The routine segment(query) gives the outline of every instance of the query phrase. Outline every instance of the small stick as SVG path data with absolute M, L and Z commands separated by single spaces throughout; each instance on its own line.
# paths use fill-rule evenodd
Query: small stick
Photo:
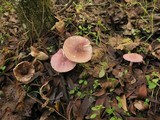
M 56 109 L 49 106 L 45 106 L 45 107 L 54 112 L 54 111 L 60 116 L 66 120 L 68 119 L 56 110 Z M 43 105 L 43 103 L 39 100 L 37 98 L 33 97 L 29 94 L 27 92 L 27 96 L 40 104 Z
M 67 93 L 67 91 L 65 85 L 66 85 L 65 80 L 63 74 L 60 74 L 62 87 L 63 89 L 64 95 L 68 103 L 69 99 L 69 97 Z
M 69 0 L 68 4 L 63 8 L 59 11 L 56 13 L 60 13 L 64 11 L 72 4 L 74 0 Z

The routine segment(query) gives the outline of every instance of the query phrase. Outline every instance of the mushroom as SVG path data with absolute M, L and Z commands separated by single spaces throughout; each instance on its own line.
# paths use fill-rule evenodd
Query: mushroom
M 133 53 L 128 53 L 123 55 L 123 59 L 124 59 L 130 62 L 129 66 L 130 70 L 129 69 L 130 73 L 132 68 L 133 63 L 136 63 L 143 62 L 143 56 L 139 55 L 141 54 Z
M 61 20 L 59 20 L 59 21 L 55 23 L 55 27 L 59 33 L 63 34 L 65 30 L 65 23 Z
M 73 69 L 76 65 L 76 63 L 72 61 L 71 61 L 67 58 L 66 57 L 64 54 L 64 53 L 62 49 L 58 49 L 60 50 L 51 57 L 51 61 L 50 62 L 53 69 L 58 72 L 67 72 Z
M 13 70 L 14 75 L 17 80 L 25 84 L 27 84 L 33 80 L 31 79 L 33 76 L 35 72 L 34 66 L 29 62 L 27 61 L 23 61 L 21 62 L 15 66 L 15 68 Z
M 33 60 L 33 62 L 32 63 L 35 68 L 35 72 L 42 72 L 42 74 L 44 70 L 44 66 L 42 62 L 38 60 Z
M 43 52 L 38 50 L 38 49 L 32 46 L 30 47 L 31 51 L 30 54 L 33 58 L 34 57 L 39 60 L 47 60 L 49 58 L 47 54 Z
M 80 36 L 72 36 L 68 38 L 67 38 L 64 43 L 63 48 L 64 53 L 66 57 L 70 60 L 74 62 L 80 63 L 84 63 L 89 61 L 91 59 L 92 55 L 92 45 L 91 47 L 90 42 L 87 38 Z

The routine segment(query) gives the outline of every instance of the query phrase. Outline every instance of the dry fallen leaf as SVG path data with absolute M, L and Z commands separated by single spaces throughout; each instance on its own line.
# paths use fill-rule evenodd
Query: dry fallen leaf
M 118 37 L 111 37 L 108 42 L 109 46 L 110 44 L 114 49 L 121 50 L 132 50 L 137 47 L 140 43 L 139 42 L 140 40 L 138 39 L 134 40 L 134 41 L 129 38 L 123 38 L 120 36 L 116 36 Z
M 101 83 L 101 87 L 105 89 L 108 88 L 113 88 L 118 84 L 118 80 L 116 79 L 110 79 L 112 80 L 108 79 L 107 81 Z
M 44 110 L 39 120 L 47 120 L 50 115 L 52 112 L 52 111 L 45 110 L 45 112 Z
M 160 60 L 160 42 L 156 41 L 152 43 L 151 46 L 152 55 Z
M 100 115 L 104 109 L 105 107 L 104 106 L 106 99 L 106 97 L 99 97 L 96 101 L 95 105 L 93 106 L 100 106 L 102 107 L 98 110 L 93 110 L 92 108 L 92 111 L 84 118 L 89 119 L 91 119 L 93 116 L 94 118 L 92 119 L 96 120 L 101 120 L 101 116 Z
M 44 98 L 45 101 L 43 105 L 42 103 L 42 108 L 46 107 L 48 104 L 50 99 L 43 93 L 44 90 L 43 89 L 47 86 L 48 86 L 49 81 L 46 82 L 40 87 L 39 92 L 43 100 Z
M 101 96 L 105 94 L 106 92 L 106 90 L 102 88 L 103 89 L 101 89 L 97 92 L 96 92 L 92 95 L 97 96 Z
M 137 92 L 138 96 L 138 97 L 142 98 L 146 98 L 147 96 L 147 88 L 145 84 L 144 84 L 140 86 L 138 90 L 138 94 Z
M 76 120 L 83 120 L 86 113 L 89 108 L 94 101 L 94 99 L 92 98 L 85 97 L 79 109 L 79 112 L 77 117 Z
M 126 111 L 128 111 L 127 106 L 126 100 L 126 96 L 124 95 L 122 95 L 121 98 L 122 108 Z
M 100 83 L 101 89 L 93 94 L 95 96 L 101 96 L 105 94 L 106 93 L 106 89 L 109 88 L 113 88 L 118 84 L 118 80 L 114 79 L 110 80 L 108 80 L 104 82 Z
M 33 63 L 33 65 L 35 68 L 35 72 L 43 72 L 44 70 L 44 66 L 41 61 L 37 60 L 36 59 Z
M 79 109 L 81 105 L 81 100 L 72 101 L 74 100 L 70 101 L 68 105 L 66 110 L 66 114 L 67 120 L 71 120 L 72 112 L 74 116 L 77 116 L 79 113 Z
M 143 118 L 145 117 L 141 118 L 143 117 L 126 117 L 126 119 L 124 120 L 148 120 L 148 118 Z M 158 119 L 157 118 L 157 120 L 158 120 Z
M 14 17 L 10 17 L 9 20 L 10 22 L 17 23 L 19 21 Z
M 22 87 L 18 86 L 16 86 L 18 85 L 13 83 L 11 84 L 10 84 L 2 88 L 3 92 L 4 91 L 3 95 L 5 96 L 1 97 L 0 104 L 1 108 L 0 106 L 0 119 L 3 120 L 19 120 L 19 116 L 20 117 L 24 117 L 25 116 L 30 117 L 32 112 L 33 104 L 34 106 L 35 101 L 29 98 L 26 98 L 26 92 Z M 22 120 L 22 118 L 20 119 L 21 120 Z M 15 116 L 17 117 L 14 117 Z
M 98 78 L 99 76 L 99 74 L 101 70 L 102 66 L 98 64 L 95 64 L 94 66 L 89 63 L 85 63 L 84 66 L 88 74 L 92 75 L 93 76 Z
M 0 54 L 0 66 L 4 66 L 5 62 L 6 62 L 5 59 L 5 55 L 4 54 Z
M 98 45 L 93 44 L 95 45 L 91 45 L 93 46 L 93 51 L 91 60 L 92 64 L 95 63 L 99 63 L 99 61 L 101 61 L 106 52 L 106 51 L 105 47 L 106 49 L 105 45 L 101 44 L 97 46 Z
M 121 27 L 125 30 L 124 31 L 123 34 L 126 35 L 132 35 L 132 29 L 133 27 L 130 20 L 127 21 L 129 22 L 125 25 Z
M 136 115 L 136 109 L 133 104 L 132 101 L 128 107 L 129 111 L 133 114 Z

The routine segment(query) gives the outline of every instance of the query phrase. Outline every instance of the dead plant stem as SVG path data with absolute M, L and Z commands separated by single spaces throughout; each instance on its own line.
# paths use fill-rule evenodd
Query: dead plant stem
M 64 95 L 67 101 L 68 103 L 69 101 L 69 99 L 66 88 L 65 84 L 66 86 L 65 80 L 63 74 L 60 74 L 62 87 L 63 89 Z
M 56 109 L 49 106 L 44 106 L 47 108 L 52 111 L 54 111 L 60 116 L 66 120 L 67 120 L 67 118 L 58 112 Z M 37 98 L 33 97 L 28 93 L 27 94 L 28 98 L 29 97 L 38 103 L 42 105 L 44 104 L 39 100 Z
M 56 13 L 58 13 L 58 14 L 64 11 L 68 8 L 69 8 L 69 7 L 73 2 L 75 0 L 69 0 L 69 1 L 66 6 Z

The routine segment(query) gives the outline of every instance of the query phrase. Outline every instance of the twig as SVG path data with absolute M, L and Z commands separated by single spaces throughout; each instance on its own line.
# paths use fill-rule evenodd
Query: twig
M 65 80 L 63 74 L 60 74 L 62 86 L 64 95 L 68 103 L 69 99 L 65 85 L 66 85 Z
M 44 106 L 47 108 L 52 111 L 54 111 L 60 116 L 66 120 L 67 120 L 67 118 L 61 114 L 55 109 L 49 106 Z M 42 105 L 44 104 L 39 100 L 37 98 L 33 97 L 29 94 L 27 93 L 28 98 L 29 97 L 38 103 Z
M 88 4 L 84 5 L 85 7 L 98 6 L 105 6 L 109 3 L 107 2 L 102 2 L 104 3 L 92 4 Z
M 68 4 L 63 8 L 59 11 L 56 13 L 60 13 L 64 11 L 72 4 L 74 0 L 69 0 Z

